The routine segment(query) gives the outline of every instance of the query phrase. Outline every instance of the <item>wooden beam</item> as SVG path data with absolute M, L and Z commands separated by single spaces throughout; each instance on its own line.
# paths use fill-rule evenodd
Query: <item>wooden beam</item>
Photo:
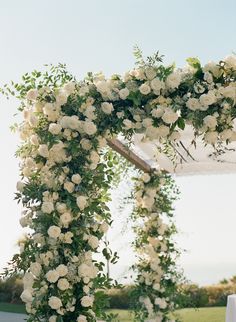
M 145 172 L 150 173 L 152 170 L 151 166 L 146 162 L 138 156 L 117 139 L 108 139 L 107 142 L 110 147 L 121 155 L 136 166 L 136 167 Z

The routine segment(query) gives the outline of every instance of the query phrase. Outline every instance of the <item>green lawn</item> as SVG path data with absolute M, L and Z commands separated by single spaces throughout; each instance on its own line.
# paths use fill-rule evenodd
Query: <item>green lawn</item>
M 218 307 L 216 308 L 202 308 L 197 310 L 191 309 L 185 309 L 177 311 L 178 316 L 182 318 L 183 322 L 224 322 L 225 320 L 225 308 L 222 308 Z M 0 303 L 0 311 L 8 312 L 21 313 L 25 313 L 25 310 L 23 305 L 12 304 L 4 303 Z M 129 311 L 121 310 L 112 310 L 113 313 L 115 313 L 119 314 L 119 321 L 125 322 L 132 321 L 132 316 L 130 312 Z
M 24 305 L 14 304 L 4 303 L 0 303 L 0 311 L 6 312 L 19 313 L 24 313 L 26 312 L 25 309 Z
M 185 309 L 177 311 L 177 315 L 181 318 L 183 322 L 225 322 L 225 308 L 222 308 L 219 307 L 215 308 L 202 308 L 197 310 L 193 309 Z M 123 322 L 132 321 L 132 317 L 130 313 L 128 311 L 118 310 L 113 310 L 114 313 L 118 313 L 119 315 L 119 320 Z
M 215 308 L 202 308 L 197 310 L 191 309 L 185 309 L 178 311 L 179 316 L 182 318 L 183 322 L 225 322 L 225 308 L 217 307 Z

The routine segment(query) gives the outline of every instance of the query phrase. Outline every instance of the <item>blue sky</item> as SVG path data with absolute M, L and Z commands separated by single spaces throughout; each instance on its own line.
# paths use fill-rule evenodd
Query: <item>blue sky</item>
M 43 0 L 39 1 L 25 0 L 0 0 L 0 40 L 1 44 L 0 65 L 0 84 L 12 80 L 18 80 L 21 74 L 36 68 L 41 69 L 44 63 L 66 62 L 69 70 L 79 77 L 83 77 L 87 71 L 104 71 L 107 76 L 113 73 L 123 73 L 134 65 L 132 48 L 137 43 L 147 56 L 158 50 L 165 55 L 165 63 L 176 61 L 177 66 L 184 66 L 186 57 L 197 56 L 205 63 L 210 60 L 218 60 L 236 50 L 236 22 L 235 18 L 236 4 L 235 0 L 196 0 L 121 0 L 117 1 L 109 0 Z M 178 178 L 178 183 L 182 192 L 182 199 L 177 204 L 176 214 L 177 222 L 182 233 L 178 239 L 181 247 L 189 249 L 181 261 L 188 277 L 202 284 L 213 282 L 236 273 L 236 256 L 232 254 L 236 239 L 234 231 L 236 224 L 234 197 L 235 174 L 226 176 L 202 176 Z M 13 122 L 17 104 L 14 100 L 8 102 L 0 98 L 1 175 L 0 194 L 2 223 L 0 227 L 0 267 L 4 265 L 13 252 L 15 242 L 20 233 L 18 222 L 20 210 L 12 199 L 18 174 L 17 163 L 13 155 L 17 144 L 17 138 L 9 132 L 9 126 Z M 111 236 L 120 248 L 125 248 L 118 239 L 126 241 L 130 238 L 117 237 L 121 224 L 117 223 L 118 231 Z M 125 251 L 118 270 L 125 269 Z

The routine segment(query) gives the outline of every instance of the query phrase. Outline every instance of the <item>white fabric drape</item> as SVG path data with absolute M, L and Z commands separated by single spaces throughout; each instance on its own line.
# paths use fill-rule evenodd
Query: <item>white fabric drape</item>
M 236 320 L 236 294 L 232 295 L 229 295 L 227 299 L 227 303 L 226 316 L 226 322 L 235 322 Z

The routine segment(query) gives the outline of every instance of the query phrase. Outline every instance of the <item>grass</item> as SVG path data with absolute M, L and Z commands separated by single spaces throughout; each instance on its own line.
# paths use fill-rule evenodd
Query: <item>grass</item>
M 223 307 L 217 307 L 215 308 L 203 308 L 195 310 L 196 309 L 183 309 L 176 312 L 176 315 L 184 322 L 225 322 L 225 308 Z M 119 321 L 125 322 L 129 321 L 132 321 L 132 316 L 130 312 L 129 311 L 119 310 L 112 310 L 112 312 L 119 314 Z
M 183 322 L 224 322 L 225 320 L 225 308 L 217 307 L 215 308 L 202 308 L 197 310 L 193 309 L 184 309 L 177 311 L 177 315 L 181 318 Z M 0 303 L 0 311 L 16 313 L 25 313 L 25 310 L 23 305 L 4 303 Z M 124 322 L 132 321 L 132 315 L 129 311 L 123 310 L 112 310 L 113 313 L 119 314 L 119 321 Z
M 223 307 L 217 307 L 213 308 L 202 308 L 197 310 L 193 309 L 187 309 L 179 310 L 177 314 L 182 318 L 183 322 L 225 322 L 225 308 Z
M 14 313 L 24 313 L 26 312 L 25 309 L 24 305 L 18 304 L 2 303 L 0 303 L 0 311 Z
M 120 310 L 116 309 L 118 310 L 113 310 L 109 311 L 115 314 L 118 314 L 119 316 L 119 321 L 125 322 L 132 321 L 133 321 L 132 317 L 132 313 L 130 311 L 126 310 Z

